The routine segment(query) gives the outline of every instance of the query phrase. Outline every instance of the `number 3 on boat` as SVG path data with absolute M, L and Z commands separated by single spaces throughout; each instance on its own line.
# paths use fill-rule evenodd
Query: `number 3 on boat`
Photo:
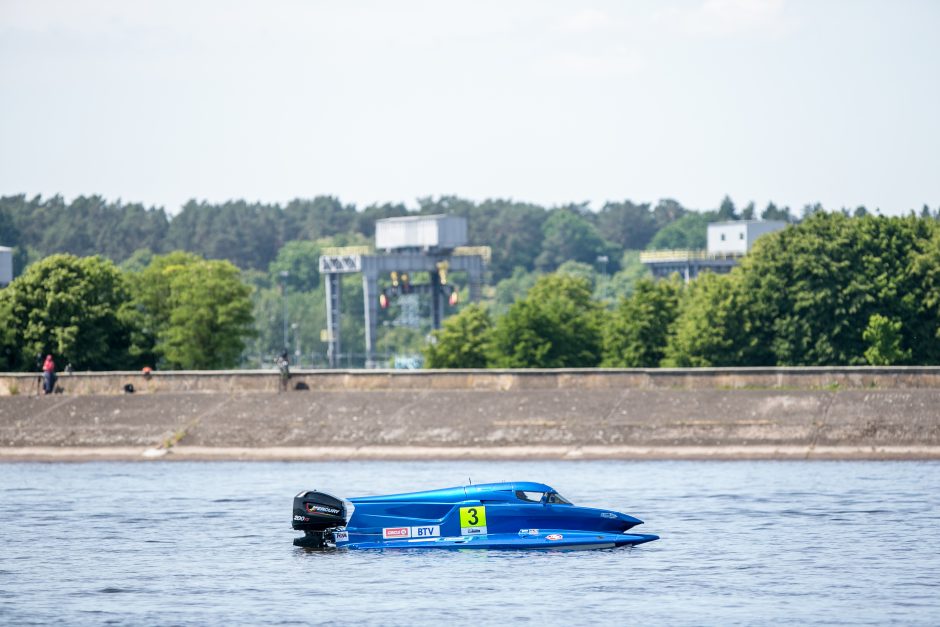
M 462 507 L 459 509 L 460 519 L 461 535 L 482 535 L 487 533 L 486 524 L 486 510 L 485 506 L 474 506 L 470 507 Z

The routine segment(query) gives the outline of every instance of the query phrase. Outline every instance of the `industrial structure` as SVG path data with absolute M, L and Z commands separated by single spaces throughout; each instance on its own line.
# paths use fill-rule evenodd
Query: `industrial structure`
M 783 229 L 788 223 L 779 221 L 742 220 L 710 223 L 707 228 L 707 250 L 664 250 L 641 252 L 640 257 L 641 262 L 648 267 L 655 277 L 667 277 L 677 272 L 687 283 L 704 271 L 728 273 L 752 247 L 757 239 L 765 234 Z
M 363 247 L 328 250 L 319 258 L 319 270 L 324 276 L 326 287 L 327 328 L 324 335 L 328 346 L 327 356 L 331 368 L 337 367 L 341 350 L 341 322 L 342 310 L 341 279 L 343 274 L 362 273 L 364 307 L 366 368 L 376 368 L 375 343 L 379 308 L 387 305 L 389 299 L 403 293 L 421 293 L 430 295 L 433 329 L 440 328 L 446 304 L 455 290 L 448 283 L 449 272 L 466 272 L 471 302 L 479 299 L 484 275 L 486 252 L 485 247 L 467 247 L 467 223 L 464 217 L 441 215 L 428 215 L 384 219 L 376 221 L 376 250 L 376 254 Z M 422 284 L 411 281 L 415 273 L 429 273 L 430 282 Z M 379 278 L 387 274 L 392 287 L 379 290 Z
M 13 281 L 13 266 L 12 262 L 13 252 L 12 248 L 4 246 L 0 246 L 0 287 L 4 287 Z

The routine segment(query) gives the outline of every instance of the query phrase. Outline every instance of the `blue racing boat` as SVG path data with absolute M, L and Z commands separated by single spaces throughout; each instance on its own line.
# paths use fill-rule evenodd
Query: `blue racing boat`
M 390 495 L 352 498 L 345 501 L 323 492 L 303 491 L 294 498 L 292 527 L 306 535 L 294 539 L 294 545 L 308 548 L 391 549 L 590 549 L 636 545 L 658 539 L 657 535 L 628 533 L 641 520 L 629 515 L 609 510 L 575 506 L 548 485 L 531 482 L 505 482 Z M 352 506 L 352 515 L 347 518 L 347 502 Z

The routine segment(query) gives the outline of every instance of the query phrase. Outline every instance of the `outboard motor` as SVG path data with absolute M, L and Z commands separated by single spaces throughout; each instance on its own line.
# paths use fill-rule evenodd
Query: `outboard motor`
M 292 528 L 296 530 L 305 532 L 305 536 L 294 539 L 293 545 L 308 548 L 322 548 L 333 541 L 333 530 L 346 525 L 346 509 L 342 500 L 325 493 L 314 491 L 303 491 L 294 498 Z

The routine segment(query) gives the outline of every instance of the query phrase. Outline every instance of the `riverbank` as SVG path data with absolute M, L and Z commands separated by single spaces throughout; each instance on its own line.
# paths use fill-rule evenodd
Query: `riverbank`
M 79 462 L 102 461 L 194 461 L 199 462 L 222 461 L 402 461 L 499 460 L 550 460 L 573 461 L 608 460 L 805 460 L 895 460 L 940 460 L 940 447 L 921 446 L 869 447 L 834 446 L 809 447 L 789 446 L 631 447 L 601 446 L 573 447 L 556 446 L 480 447 L 281 447 L 259 448 L 178 446 L 171 449 L 123 447 L 0 447 L 0 462 Z
M 383 373 L 331 373 L 334 388 L 312 383 L 287 391 L 176 391 L 116 395 L 94 394 L 20 395 L 0 397 L 0 460 L 173 460 L 514 459 L 940 459 L 940 386 L 874 387 L 809 389 L 724 387 L 728 374 L 715 375 L 709 388 L 700 370 L 689 375 L 697 385 L 684 387 L 622 386 L 623 380 L 599 371 L 550 373 L 540 377 L 517 372 L 497 374 L 433 373 L 426 375 Z M 896 380 L 918 383 L 908 372 Z M 872 373 L 849 373 L 861 381 Z

